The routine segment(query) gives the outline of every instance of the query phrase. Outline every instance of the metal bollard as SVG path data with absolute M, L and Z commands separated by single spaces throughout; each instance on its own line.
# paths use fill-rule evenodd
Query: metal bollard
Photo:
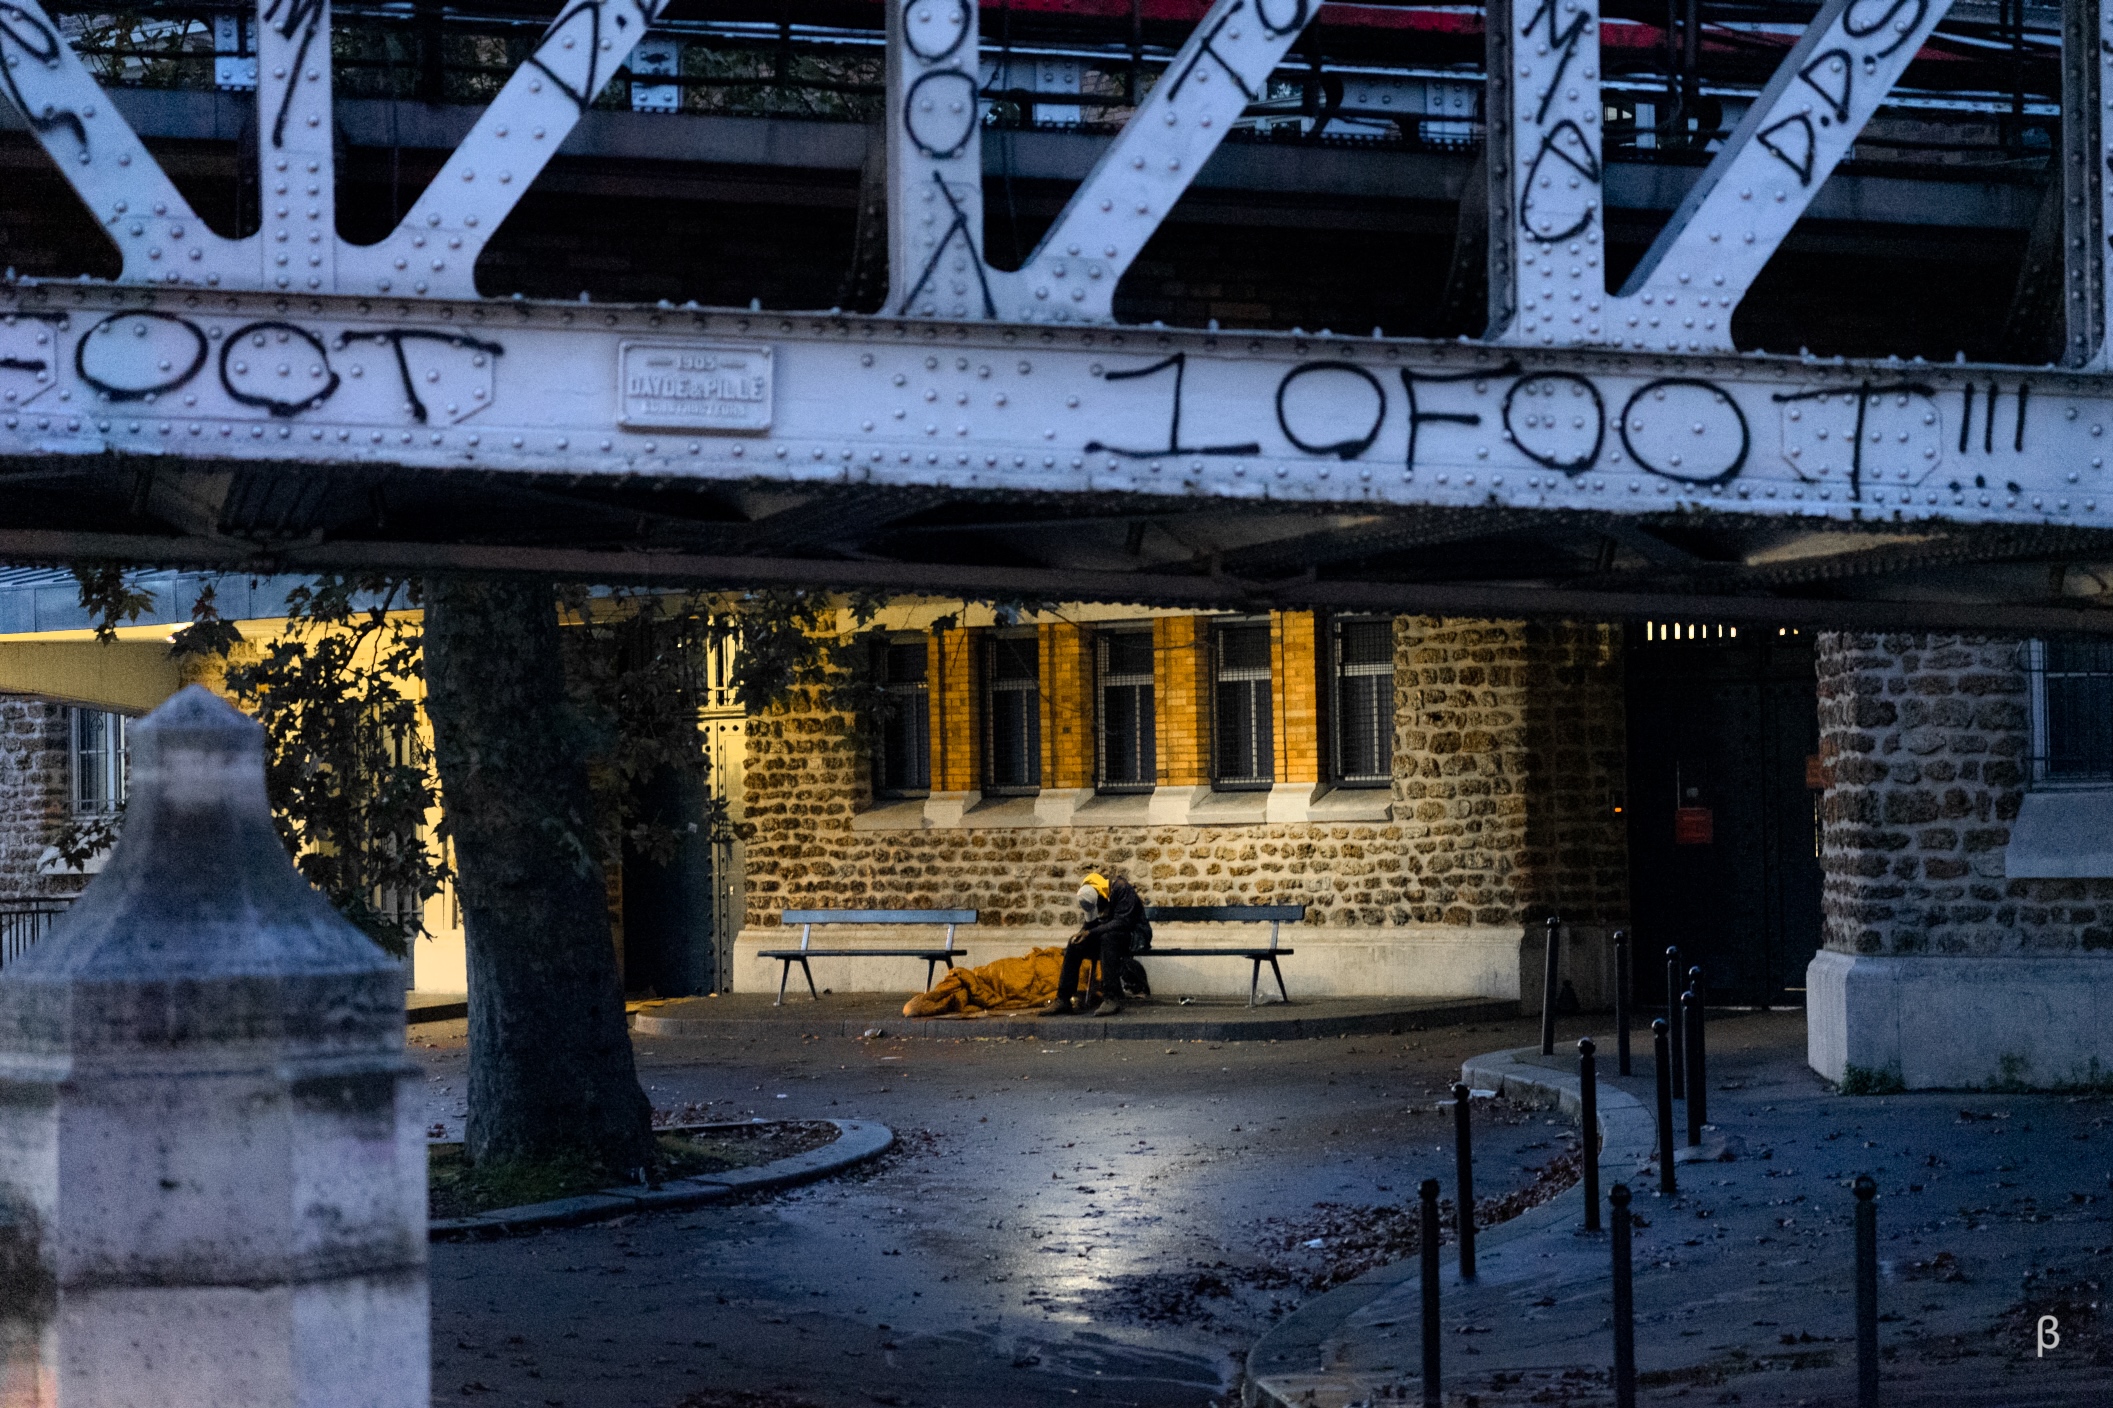
M 1684 1098 L 1684 1044 L 1682 1038 L 1682 1019 L 1679 1003 L 1679 995 L 1682 991 L 1680 951 L 1677 946 L 1669 946 L 1666 951 L 1666 1021 L 1669 1027 L 1671 1066 L 1671 1092 L 1675 1099 Z
M 1631 1076 L 1631 1049 L 1629 1011 L 1631 968 L 1628 933 L 1625 929 L 1616 929 L 1613 936 L 1615 955 L 1615 977 L 1614 1000 L 1617 1041 L 1618 1074 L 1623 1077 Z
M 1660 1170 L 1660 1192 L 1667 1196 L 1675 1196 L 1677 1189 L 1674 1162 L 1672 1114 L 1671 1062 L 1669 1052 L 1668 1023 L 1662 1018 L 1653 1020 L 1654 1061 L 1656 1080 L 1656 1105 Z
M 1613 1375 L 1616 1408 L 1636 1408 L 1636 1380 L 1631 1236 L 1630 1191 L 1625 1184 L 1616 1184 L 1610 1190 L 1609 1199 L 1612 1209 L 1612 1274 L 1614 1354 Z
M 1694 996 L 1693 1023 L 1687 1034 L 1689 1082 L 1687 1098 L 1696 1112 L 1694 1119 L 1699 1126 L 1709 1124 L 1708 1111 L 1706 1069 L 1706 1020 L 1707 990 L 1702 968 L 1695 966 L 1688 970 L 1688 989 Z
M 1420 1232 L 1422 1311 L 1422 1395 L 1425 1408 L 1441 1408 L 1440 1359 L 1439 1219 L 1438 1204 L 1439 1185 L 1437 1179 L 1425 1179 L 1420 1186 L 1421 1210 Z
M 1698 1005 L 1696 994 L 1689 990 L 1681 995 L 1682 1024 L 1688 1035 L 1685 1054 L 1687 1096 L 1685 1104 L 1687 1146 L 1693 1147 L 1701 1144 L 1704 1103 L 1700 1093 L 1701 1075 L 1699 1067 L 1700 1053 L 1695 1037 L 1698 1020 Z
M 1589 1037 L 1578 1041 L 1579 1050 L 1582 1178 L 1585 1206 L 1585 1230 L 1600 1231 L 1599 1198 L 1599 1142 L 1596 1113 L 1596 1068 L 1595 1045 Z
M 1458 1231 L 1460 1276 L 1464 1282 L 1475 1278 L 1475 1215 L 1470 1118 L 1470 1088 L 1462 1082 L 1453 1086 L 1455 1106 L 1456 1172 L 1456 1218 Z
M 1879 1364 L 1877 1288 L 1876 1183 L 1870 1175 L 1864 1173 L 1855 1179 L 1856 1325 L 1858 1380 L 1858 1408 L 1877 1408 L 1879 1397 Z
M 1559 981 L 1559 946 L 1560 922 L 1558 916 L 1550 915 L 1545 922 L 1544 982 L 1541 1033 L 1541 1054 L 1552 1056 L 1554 1052 L 1555 1008 Z

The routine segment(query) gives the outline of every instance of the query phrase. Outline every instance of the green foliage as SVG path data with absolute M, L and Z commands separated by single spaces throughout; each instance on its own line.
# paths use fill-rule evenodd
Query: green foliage
M 1840 1094 L 1851 1096 L 1882 1095 L 1902 1093 L 1906 1089 L 1902 1075 L 1898 1070 L 1866 1068 L 1852 1064 L 1845 1065 L 1844 1074 L 1839 1086 Z
M 113 812 L 69 813 L 47 831 L 46 838 L 59 864 L 67 870 L 82 871 L 88 862 L 107 851 L 115 843 L 122 824 L 124 810 L 122 806 Z
M 421 626 L 413 615 L 420 596 L 415 581 L 329 575 L 289 593 L 287 625 L 255 660 L 230 665 L 226 683 L 268 732 L 267 784 L 281 836 L 301 873 L 383 949 L 401 956 L 424 930 L 423 905 L 449 877 L 445 851 L 424 829 L 429 811 L 438 806 L 438 779 L 420 732 Z M 213 625 L 216 614 L 197 620 L 185 634 L 200 650 L 226 652 L 227 634 Z
M 855 594 L 842 603 L 834 593 L 817 589 L 777 588 L 731 595 L 723 607 L 738 632 L 739 648 L 732 685 L 744 712 L 757 715 L 788 698 L 797 687 L 814 687 L 823 690 L 826 704 L 859 712 L 878 687 L 860 631 L 877 615 L 887 599 L 870 593 Z M 839 605 L 850 617 L 851 631 L 837 630 Z
M 154 593 L 137 589 L 130 583 L 120 565 L 104 563 L 72 566 L 71 570 L 77 584 L 80 605 L 91 614 L 96 640 L 105 643 L 114 641 L 119 624 L 136 620 L 154 605 Z
M 224 659 L 244 641 L 238 627 L 220 616 L 217 607 L 216 583 L 208 582 L 201 585 L 193 604 L 191 624 L 182 628 L 170 638 L 170 654 L 178 660 L 215 658 Z
M 854 593 L 845 598 L 822 590 L 778 588 L 737 594 L 726 598 L 724 609 L 738 631 L 740 649 L 735 664 L 734 688 L 745 712 L 756 715 L 788 699 L 797 688 L 813 688 L 822 706 L 848 713 L 862 728 L 878 717 L 888 703 L 867 630 L 889 599 L 875 593 Z M 1031 597 L 964 598 L 962 611 L 975 604 L 989 607 L 1000 626 L 1011 626 L 1022 617 L 1048 610 L 1050 604 Z M 934 618 L 932 631 L 954 629 L 961 615 L 959 611 Z
M 622 841 L 662 864 L 673 858 L 681 839 L 670 824 L 639 810 L 639 787 L 663 771 L 690 773 L 701 781 L 707 764 L 697 726 L 709 686 L 707 671 L 710 652 L 730 639 L 736 630 L 717 596 L 697 592 L 675 595 L 625 587 L 599 595 L 578 584 L 559 589 L 567 688 L 590 731 L 589 773 L 598 812 L 610 832 L 608 862 L 617 860 L 614 847 Z M 731 839 L 724 805 L 712 801 L 706 821 L 717 839 Z
M 424 930 L 423 907 L 450 876 L 442 838 L 426 834 L 427 815 L 440 805 L 438 778 L 419 729 L 423 664 L 418 583 L 397 578 L 327 576 L 289 593 L 286 627 L 252 659 L 237 659 L 240 631 L 218 614 L 212 584 L 200 588 L 191 623 L 172 638 L 171 653 L 181 659 L 227 659 L 226 685 L 268 731 L 267 783 L 280 833 L 302 874 L 384 949 L 401 955 Z M 865 726 L 886 705 L 867 631 L 886 598 L 801 588 L 675 593 L 625 587 L 602 593 L 574 585 L 560 589 L 567 682 L 586 728 L 583 740 L 609 855 L 579 857 L 585 867 L 612 860 L 620 843 L 665 861 L 683 838 L 635 805 L 641 784 L 667 769 L 703 772 L 706 762 L 696 724 L 710 689 L 707 660 L 733 643 L 729 688 L 745 713 L 762 714 L 803 688 Z M 115 565 L 76 567 L 81 597 L 103 641 L 153 607 L 152 594 L 134 589 Z M 53 838 L 63 861 L 76 866 L 109 846 L 121 817 L 72 819 Z M 1023 598 L 985 601 L 1005 624 L 1041 607 Z M 731 824 L 716 801 L 705 820 L 717 839 L 730 839 Z

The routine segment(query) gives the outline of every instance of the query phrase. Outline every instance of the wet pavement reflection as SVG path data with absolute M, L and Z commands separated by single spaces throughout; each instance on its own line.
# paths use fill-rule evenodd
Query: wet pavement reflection
M 655 1106 L 685 1119 L 861 1117 L 889 1123 L 901 1142 L 878 1162 L 834 1180 L 758 1200 L 480 1244 L 437 1244 L 433 1250 L 435 1401 L 669 1408 L 845 1408 L 876 1403 L 934 1408 L 1226 1404 L 1252 1340 L 1307 1295 L 1397 1252 L 1383 1233 L 1424 1176 L 1452 1182 L 1448 1089 L 1462 1057 L 1533 1039 L 1522 1021 L 1380 1036 L 1277 1042 L 1073 1042 L 1051 1039 L 954 1040 L 755 1035 L 638 1041 L 641 1072 Z M 1478 1193 L 1502 1195 L 1575 1146 L 1570 1124 L 1501 1105 L 1478 1108 Z M 461 1022 L 414 1029 L 413 1052 L 428 1067 L 429 1121 L 447 1124 L 466 1081 Z

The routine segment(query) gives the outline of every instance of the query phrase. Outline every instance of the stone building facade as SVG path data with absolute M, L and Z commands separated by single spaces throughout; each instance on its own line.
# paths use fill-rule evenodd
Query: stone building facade
M 949 623 L 930 632 L 932 784 L 926 796 L 894 801 L 876 794 L 872 728 L 811 692 L 750 722 L 746 780 L 748 924 L 736 943 L 735 984 L 750 988 L 775 979 L 776 965 L 754 954 L 789 941 L 778 918 L 788 908 L 976 908 L 981 919 L 960 938 L 975 962 L 1061 941 L 1074 930 L 1079 877 L 1094 866 L 1124 870 L 1157 905 L 1303 903 L 1307 921 L 1283 935 L 1299 951 L 1292 977 L 1303 994 L 1518 995 L 1521 938 L 1553 911 L 1584 929 L 1619 919 L 1626 903 L 1626 851 L 1620 807 L 1624 761 L 1619 627 L 1401 618 L 1393 620 L 1391 779 L 1376 788 L 1330 782 L 1328 620 L 1305 612 L 1270 617 L 1277 764 L 1266 792 L 1212 787 L 1209 641 L 1214 618 L 1172 614 L 1041 620 L 1043 784 L 1033 795 L 986 796 L 974 664 L 983 628 Z M 1144 624 L 1154 636 L 1158 760 L 1151 792 L 1109 795 L 1094 786 L 1093 636 Z M 1239 963 L 1165 958 L 1152 966 L 1160 987 L 1185 993 L 1238 992 L 1249 976 Z M 826 964 L 818 980 L 842 988 L 903 990 L 923 981 L 915 960 Z M 846 934 L 851 944 L 931 940 L 911 931 Z M 1228 936 L 1173 930 L 1174 941 Z
M 85 881 L 80 877 L 50 873 L 45 864 L 52 836 L 71 813 L 72 786 L 70 755 L 72 709 L 63 704 L 27 696 L 0 695 L 0 898 L 35 898 L 76 893 Z
M 1818 678 L 1823 756 L 1830 774 L 1824 806 L 1825 946 L 1808 975 L 1813 1065 L 1830 1078 L 1875 1087 L 2089 1083 L 2113 1073 L 2113 791 L 2095 769 L 2049 767 L 2050 732 L 2097 723 L 2048 713 L 2045 670 L 2035 671 L 2032 642 L 1981 636 L 1829 633 L 1819 637 Z

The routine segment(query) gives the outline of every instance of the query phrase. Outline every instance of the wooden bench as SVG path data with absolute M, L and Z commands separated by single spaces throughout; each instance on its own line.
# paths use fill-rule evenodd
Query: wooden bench
M 819 999 L 809 963 L 811 958 L 904 957 L 927 961 L 927 991 L 937 965 L 943 963 L 951 970 L 955 958 L 965 956 L 965 951 L 954 947 L 956 926 L 977 922 L 978 910 L 786 910 L 781 916 L 781 923 L 803 927 L 798 949 L 764 950 L 757 957 L 781 961 L 781 976 L 775 1005 L 782 1005 L 791 967 L 796 963 L 802 968 L 813 999 Z M 815 949 L 810 946 L 813 926 L 835 924 L 945 925 L 945 944 L 939 948 L 897 949 Z
M 1279 947 L 1280 927 L 1283 922 L 1300 922 L 1305 915 L 1305 905 L 1147 906 L 1146 914 L 1151 923 L 1270 923 L 1270 937 L 1267 947 L 1164 947 L 1157 944 L 1132 956 L 1141 960 L 1161 956 L 1202 957 L 1231 956 L 1251 961 L 1250 1008 L 1256 1005 L 1260 968 L 1265 962 L 1272 968 L 1282 1001 L 1288 1003 L 1288 995 L 1277 959 L 1293 954 L 1294 949 Z

